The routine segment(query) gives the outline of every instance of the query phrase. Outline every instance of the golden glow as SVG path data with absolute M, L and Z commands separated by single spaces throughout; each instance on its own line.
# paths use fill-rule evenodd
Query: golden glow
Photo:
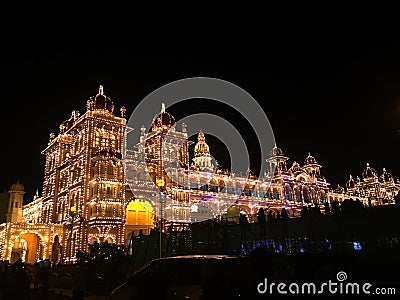
M 154 227 L 154 217 L 153 208 L 148 201 L 142 201 L 140 202 L 136 201 L 132 201 L 127 205 L 126 212 L 126 221 L 125 219 L 126 233 L 127 235 L 133 231 L 138 236 L 140 229 L 145 234 L 149 234 L 150 229 Z

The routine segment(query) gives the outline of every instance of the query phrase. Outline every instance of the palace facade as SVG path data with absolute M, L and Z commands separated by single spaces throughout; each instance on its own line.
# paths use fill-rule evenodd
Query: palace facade
M 222 216 L 231 222 L 236 222 L 240 213 L 246 214 L 250 222 L 255 221 L 257 211 L 261 208 L 277 212 L 285 208 L 291 217 L 299 217 L 302 206 L 317 205 L 322 208 L 325 204 L 351 197 L 359 199 L 366 205 L 378 205 L 391 204 L 400 187 L 386 170 L 380 177 L 369 165 L 363 174 L 363 180 L 350 178 L 345 188 L 332 189 L 321 172 L 322 167 L 310 153 L 301 166 L 297 161 L 288 166 L 288 159 L 277 145 L 271 150 L 268 161 L 270 171 L 258 179 L 250 170 L 243 176 L 221 170 L 213 159 L 204 134 L 200 130 L 191 163 L 189 157 L 190 142 L 185 124 L 178 130 L 173 116 L 166 111 L 163 104 L 160 113 L 156 114 L 149 130 L 142 126 L 140 139 L 134 149 L 127 149 L 127 124 L 124 106 L 120 110 L 118 116 L 114 113 L 114 104 L 100 86 L 98 94 L 87 101 L 85 113 L 81 115 L 78 111 L 73 111 L 69 119 L 61 123 L 58 134 L 51 133 L 48 144 L 42 152 L 45 157 L 43 192 L 42 197 L 37 192 L 32 202 L 23 206 L 24 186 L 19 183 L 14 184 L 8 192 L 0 194 L 0 258 L 13 262 L 20 257 L 30 264 L 41 258 L 49 258 L 55 263 L 74 262 L 78 250 L 86 250 L 89 243 L 106 241 L 119 244 L 127 244 L 131 234 L 148 234 L 152 228 L 173 225 L 186 226 L 190 223 Z
M 320 171 L 322 167 L 310 153 L 301 165 L 295 161 L 288 167 L 288 159 L 277 145 L 271 150 L 268 160 L 270 171 L 258 179 L 250 170 L 244 176 L 222 171 L 212 158 L 210 149 L 205 140 L 205 135 L 200 131 L 194 150 L 194 154 L 191 164 L 188 160 L 189 143 L 187 133 L 187 125 L 183 124 L 179 131 L 176 127 L 174 117 L 166 111 L 163 104 L 161 112 L 153 118 L 153 122 L 149 131 L 142 126 L 140 141 L 134 149 L 129 149 L 125 159 L 128 183 L 137 201 L 149 202 L 155 214 L 167 220 L 167 224 L 185 224 L 222 216 L 230 220 L 237 221 L 240 212 L 246 214 L 250 221 L 254 221 L 255 215 L 260 208 L 278 213 L 284 208 L 292 218 L 299 216 L 303 206 L 318 205 L 323 212 L 323 207 L 335 201 L 341 202 L 348 198 L 361 201 L 365 206 L 392 204 L 400 188 L 400 184 L 386 171 L 380 176 L 368 165 L 363 174 L 363 180 L 349 181 L 346 189 L 339 187 L 333 190 Z M 161 195 L 155 187 L 161 181 L 163 191 Z

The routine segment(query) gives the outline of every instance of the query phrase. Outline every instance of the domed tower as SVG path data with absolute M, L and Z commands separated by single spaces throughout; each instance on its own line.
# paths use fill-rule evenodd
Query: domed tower
M 165 105 L 166 104 L 162 103 L 161 111 L 160 113 L 155 115 L 153 119 L 152 126 L 152 131 L 159 131 L 168 132 L 170 128 L 174 126 L 175 124 L 175 118 L 169 113 L 165 111 Z
M 268 160 L 267 158 L 267 162 L 269 162 L 270 166 L 270 171 L 275 175 L 276 175 L 287 172 L 287 163 L 288 157 L 285 157 L 283 152 L 280 148 L 275 145 L 273 149 L 270 152 Z
M 316 178 L 321 178 L 320 169 L 321 167 L 313 156 L 309 153 L 306 159 L 305 160 L 303 168 L 305 169 L 305 170 L 311 177 Z
M 103 111 L 108 112 L 113 115 L 114 108 L 114 104 L 110 98 L 105 95 L 104 94 L 103 87 L 104 86 L 100 85 L 98 94 L 93 98 L 93 97 L 90 98 L 87 103 L 87 110 L 99 110 Z
M 351 192 L 355 191 L 356 187 L 356 184 L 353 178 L 352 179 L 352 175 L 351 174 L 349 180 L 346 184 L 347 191 Z
M 209 172 L 213 172 L 215 166 L 212 162 L 212 156 L 211 158 L 209 147 L 205 141 L 205 137 L 203 132 L 201 130 L 198 135 L 198 141 L 196 145 L 195 146 L 193 162 L 193 167 L 200 170 L 200 171 Z
M 142 134 L 144 145 L 146 166 L 149 171 L 150 178 L 155 182 L 160 179 L 165 180 L 165 188 L 169 188 L 175 182 L 166 174 L 165 170 L 168 169 L 177 168 L 179 163 L 180 167 L 187 169 L 189 164 L 189 160 L 187 136 L 186 128 L 182 123 L 182 131 L 180 132 L 175 128 L 176 122 L 174 117 L 170 113 L 166 112 L 165 104 L 162 102 L 160 113 L 156 114 L 153 119 L 150 132 L 149 131 L 146 135 L 145 128 Z
M 46 158 L 40 214 L 34 218 L 42 223 L 50 223 L 60 224 L 71 221 L 71 214 L 76 217 L 72 231 L 67 237 L 62 239 L 63 249 L 69 249 L 63 252 L 63 259 L 73 259 L 78 250 L 86 250 L 88 243 L 106 239 L 115 243 L 120 244 L 124 242 L 125 202 L 125 187 L 126 177 L 122 159 L 122 155 L 125 151 L 127 126 L 125 117 L 114 116 L 114 103 L 104 93 L 103 86 L 100 86 L 96 95 L 90 97 L 86 104 L 87 109 L 82 115 L 77 111 L 72 111 L 71 117 L 60 125 L 60 135 L 51 134 L 48 145 L 42 152 Z M 124 109 L 120 112 L 124 115 Z
M 9 193 L 9 202 L 7 214 L 6 222 L 22 222 L 23 213 L 22 210 L 23 202 L 23 198 L 25 193 L 23 185 L 18 181 L 12 185 L 8 193 Z
M 394 183 L 394 179 L 391 173 L 387 172 L 385 168 L 383 168 L 383 173 L 380 177 L 381 181 L 387 185 L 393 185 Z
M 362 176 L 364 181 L 367 182 L 376 181 L 378 178 L 377 171 L 374 169 L 370 167 L 369 163 L 367 163 L 367 168 L 363 171 Z

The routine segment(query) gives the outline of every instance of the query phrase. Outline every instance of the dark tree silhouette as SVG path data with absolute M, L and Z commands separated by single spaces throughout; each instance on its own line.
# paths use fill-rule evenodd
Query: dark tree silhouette
M 246 215 L 245 215 L 241 213 L 239 217 L 239 224 L 246 224 L 248 223 L 248 219 L 247 219 Z
M 259 208 L 258 213 L 257 211 L 257 216 L 258 222 L 263 223 L 267 222 L 266 221 L 266 218 L 265 213 L 263 208 Z
M 339 201 L 333 201 L 331 205 L 332 209 L 332 213 L 335 214 L 339 214 L 340 212 L 340 206 L 338 202 Z
M 268 210 L 267 215 L 267 219 L 268 221 L 272 221 L 274 218 L 274 217 L 271 210 Z
M 330 207 L 328 202 L 325 202 L 324 207 L 325 216 L 326 215 L 330 215 L 331 213 Z
M 360 201 L 361 200 L 357 198 L 355 201 L 354 206 L 355 204 L 355 209 L 360 212 L 361 211 L 363 211 L 365 207 L 364 208 L 364 204 Z
M 282 220 L 283 219 L 289 219 L 289 216 L 285 208 L 282 208 L 281 213 Z
M 310 207 L 310 212 L 312 216 L 322 215 L 321 214 L 321 213 L 319 205 L 316 203 L 314 203 L 314 206 Z
M 108 294 L 117 286 L 123 282 L 127 275 L 130 264 L 130 260 L 127 247 L 123 245 L 111 244 L 106 241 L 99 243 L 95 242 L 88 245 L 89 251 L 78 251 L 77 256 L 78 264 L 87 264 L 91 265 L 94 278 L 99 277 L 104 279 L 106 291 Z
M 304 218 L 308 217 L 309 216 L 309 212 L 306 206 L 303 206 L 301 212 L 301 217 Z
M 257 218 L 260 225 L 260 240 L 266 239 L 266 232 L 265 228 L 266 218 L 265 213 L 263 208 L 259 208 L 258 212 L 257 213 Z

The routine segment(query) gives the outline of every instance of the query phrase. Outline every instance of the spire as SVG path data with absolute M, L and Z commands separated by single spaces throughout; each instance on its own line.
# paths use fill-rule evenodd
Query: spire
M 103 87 L 101 84 L 99 87 L 99 95 L 103 95 Z
M 161 105 L 161 113 L 165 113 L 165 105 L 163 102 Z
M 198 134 L 198 142 L 203 143 L 205 142 L 205 137 L 203 132 L 202 131 L 201 129 Z
M 38 189 L 37 189 L 35 194 L 33 198 L 35 200 L 39 198 L 39 194 Z
M 212 161 L 212 156 L 211 158 L 209 147 L 205 141 L 205 137 L 203 132 L 201 129 L 198 134 L 198 142 L 196 143 L 194 151 L 193 164 L 194 167 L 201 171 L 210 172 L 214 172 L 214 167 L 217 167 L 217 171 L 220 170 L 216 161 L 215 165 Z
M 352 175 L 350 173 L 350 180 L 352 180 Z
M 121 117 L 124 118 L 126 117 L 126 109 L 123 105 L 120 109 Z
M 141 131 L 141 135 L 145 135 L 146 131 L 146 127 L 143 125 L 142 124 Z
M 370 167 L 369 163 L 367 163 L 367 167 Z

